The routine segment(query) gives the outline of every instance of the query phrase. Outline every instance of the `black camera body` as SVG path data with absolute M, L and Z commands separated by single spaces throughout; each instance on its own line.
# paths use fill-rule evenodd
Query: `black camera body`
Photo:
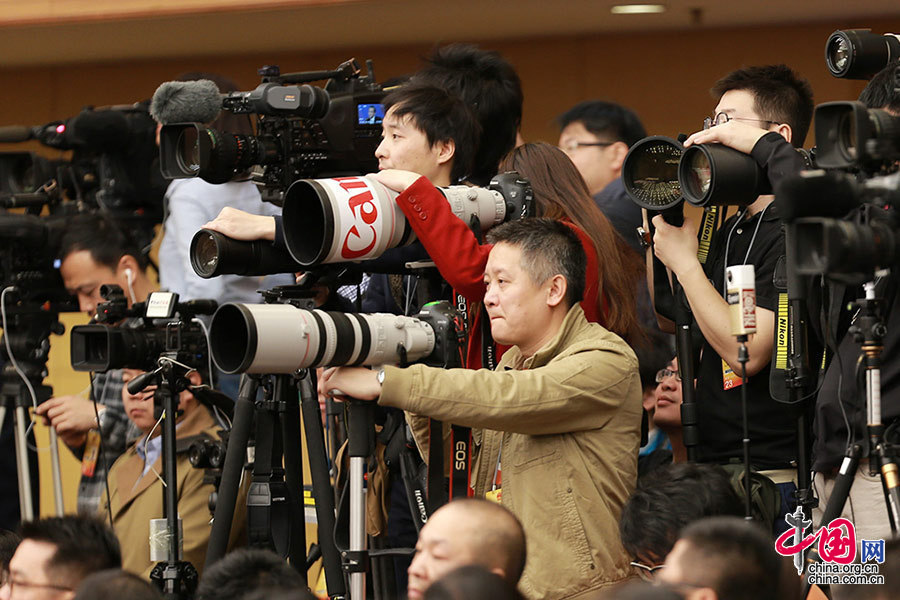
M 97 311 L 97 323 L 73 327 L 71 334 L 71 364 L 76 371 L 104 372 L 111 369 L 128 368 L 150 371 L 156 368 L 159 356 L 165 354 L 194 369 L 206 371 L 208 363 L 208 350 L 206 338 L 201 326 L 192 319 L 198 314 L 212 314 L 217 306 L 214 300 L 198 300 L 182 303 L 178 302 L 178 295 L 170 292 L 153 292 L 146 302 L 137 303 L 129 309 L 122 291 L 118 286 L 110 285 L 101 287 L 101 293 L 108 301 L 99 305 Z M 124 323 L 117 325 L 106 323 L 118 323 L 127 318 L 142 319 L 137 327 L 129 327 Z

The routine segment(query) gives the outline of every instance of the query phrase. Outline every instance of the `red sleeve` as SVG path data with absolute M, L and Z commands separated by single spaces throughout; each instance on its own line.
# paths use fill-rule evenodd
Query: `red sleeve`
M 480 245 L 468 226 L 452 212 L 443 194 L 424 177 L 420 178 L 398 196 L 396 201 L 420 241 L 435 264 L 442 277 L 459 293 L 471 302 L 482 301 L 485 292 L 484 273 L 491 245 Z

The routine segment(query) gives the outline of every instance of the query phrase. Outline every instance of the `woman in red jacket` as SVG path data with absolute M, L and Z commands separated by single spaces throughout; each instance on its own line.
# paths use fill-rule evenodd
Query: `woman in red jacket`
M 573 228 L 583 243 L 588 259 L 585 294 L 582 305 L 588 320 L 600 323 L 633 345 L 643 338 L 636 313 L 638 283 L 644 276 L 643 261 L 631 251 L 593 201 L 581 176 L 567 156 L 560 149 L 545 143 L 523 145 L 513 150 L 501 164 L 500 171 L 514 170 L 531 182 L 536 204 L 536 215 L 562 220 Z M 491 246 L 480 244 L 466 224 L 452 213 L 443 195 L 426 179 L 410 172 L 386 170 L 376 176 L 385 186 L 401 192 L 396 201 L 441 274 L 455 290 L 476 306 L 470 306 L 468 368 L 488 367 L 503 353 L 504 347 L 498 347 L 496 357 L 482 351 L 482 342 L 481 307 L 484 291 L 483 274 Z

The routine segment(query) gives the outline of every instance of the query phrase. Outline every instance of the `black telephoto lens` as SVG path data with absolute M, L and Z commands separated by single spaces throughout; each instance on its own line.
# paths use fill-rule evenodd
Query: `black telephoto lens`
M 304 269 L 293 259 L 287 251 L 276 247 L 268 240 L 244 241 L 232 239 L 219 232 L 203 229 L 195 234 L 191 242 L 190 251 L 190 258 L 193 269 L 200 277 L 209 278 L 227 274 L 250 276 L 297 272 Z
M 870 78 L 892 61 L 900 57 L 900 41 L 895 34 L 873 34 L 870 29 L 837 30 L 830 35 L 826 43 L 825 51 L 826 65 L 833 76 L 842 78 L 866 80 Z
M 685 200 L 696 206 L 704 207 L 710 205 L 747 205 L 755 201 L 758 196 L 765 193 L 771 193 L 767 177 L 751 156 L 721 144 L 702 144 L 691 146 L 684 151 L 678 169 L 678 177 Z
M 623 164 L 623 179 L 626 191 L 633 201 L 640 206 L 649 210 L 660 211 L 676 206 L 682 202 L 682 192 L 678 177 L 678 166 L 684 149 L 680 142 L 664 136 L 650 136 L 635 143 L 630 149 Z

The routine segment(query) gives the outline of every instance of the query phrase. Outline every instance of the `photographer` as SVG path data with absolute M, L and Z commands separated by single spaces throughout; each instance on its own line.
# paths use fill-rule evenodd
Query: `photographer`
M 132 395 L 126 387 L 122 388 L 122 402 L 128 418 L 141 433 L 141 437 L 124 452 L 109 470 L 110 504 L 102 498 L 101 511 L 111 511 L 113 527 L 122 547 L 122 567 L 147 579 L 154 565 L 149 555 L 150 519 L 163 519 L 162 440 L 162 425 L 155 415 L 154 395 L 157 385 L 151 385 Z M 176 427 L 178 514 L 182 522 L 183 560 L 190 562 L 200 571 L 204 563 L 210 532 L 209 495 L 216 490 L 213 485 L 204 481 L 204 470 L 192 467 L 187 455 L 192 443 L 203 439 L 218 440 L 218 426 L 210 410 L 196 399 L 189 388 L 180 394 Z M 239 509 L 234 516 L 230 547 L 244 534 L 245 512 Z M 202 379 L 198 371 L 190 371 L 187 375 L 192 387 L 201 385 Z M 144 371 L 124 369 L 123 380 L 126 384 Z M 246 502 L 239 500 L 237 506 L 245 508 Z
M 774 340 L 774 317 L 778 297 L 774 282 L 776 266 L 785 253 L 782 227 L 771 195 L 763 195 L 728 219 L 719 229 L 711 245 L 706 266 L 698 262 L 697 222 L 686 217 L 683 227 L 672 226 L 659 215 L 652 219 L 656 230 L 652 245 L 656 256 L 679 279 L 703 339 L 697 377 L 697 422 L 700 436 L 697 452 L 700 461 L 719 463 L 739 462 L 742 456 L 741 365 L 738 360 L 739 344 L 729 328 L 729 307 L 724 297 L 724 273 L 727 266 L 751 264 L 755 267 L 757 332 L 747 341 L 748 413 L 752 465 L 778 483 L 782 494 L 782 511 L 789 511 L 795 503 L 792 494 L 796 484 L 796 409 L 773 400 L 769 392 L 769 368 Z M 718 101 L 713 117 L 705 119 L 704 130 L 689 136 L 684 146 L 717 142 L 751 155 L 773 183 L 803 167 L 802 157 L 791 148 L 801 146 L 809 127 L 813 109 L 812 92 L 807 82 L 783 65 L 741 68 L 720 79 L 711 90 Z
M 100 497 L 104 492 L 107 470 L 135 436 L 137 431 L 131 429 L 121 402 L 122 371 L 114 370 L 93 376 L 92 385 L 93 399 L 75 395 L 55 397 L 39 405 L 35 413 L 45 418 L 76 456 L 82 459 L 82 474 L 78 492 L 78 513 L 92 515 L 96 513 Z M 116 284 L 124 290 L 128 305 L 144 300 L 154 288 L 145 273 L 145 257 L 134 244 L 133 239 L 108 217 L 97 214 L 80 214 L 70 219 L 61 238 L 57 256 L 61 259 L 60 272 L 67 289 L 77 297 L 81 310 L 94 318 L 97 306 L 103 299 L 100 295 L 100 287 L 106 284 Z
M 319 384 L 321 394 L 339 393 L 482 430 L 473 433 L 482 443 L 477 447 L 472 469 L 475 496 L 497 498 L 519 518 L 525 530 L 529 557 L 520 587 L 530 598 L 561 598 L 605 587 L 631 575 L 628 559 L 621 546 L 616 527 L 621 508 L 634 485 L 640 433 L 641 389 L 634 352 L 617 336 L 585 319 L 580 303 L 585 287 L 586 257 L 579 237 L 567 225 L 548 219 L 521 219 L 498 227 L 487 234 L 492 247 L 484 274 L 484 302 L 495 341 L 513 346 L 503 355 L 496 372 L 485 370 L 439 369 L 416 365 L 403 369 L 388 366 L 377 372 L 355 367 L 327 370 Z M 498 490 L 502 450 L 502 497 Z
M 834 329 L 823 333 L 831 344 L 836 343 L 836 355 L 832 357 L 825 372 L 815 405 L 813 457 L 814 487 L 819 503 L 813 512 L 814 522 L 819 524 L 825 507 L 832 494 L 837 474 L 849 442 L 862 443 L 864 451 L 841 516 L 853 521 L 858 536 L 864 539 L 886 539 L 892 535 L 880 475 L 870 476 L 866 439 L 866 386 L 857 379 L 857 362 L 861 346 L 848 331 L 858 315 L 842 309 L 837 319 L 831 318 Z M 889 276 L 877 278 L 875 295 L 884 300 L 883 318 L 886 329 L 883 344 L 880 382 L 882 421 L 886 427 L 897 422 L 900 415 L 900 334 L 900 317 L 897 276 L 893 269 Z M 895 79 L 895 72 L 900 66 L 900 62 L 894 61 L 872 78 L 858 99 L 868 107 L 882 109 L 894 116 L 900 116 L 900 96 Z M 865 295 L 861 287 L 833 284 L 829 305 L 843 307 Z M 817 325 L 817 319 L 811 319 L 810 324 Z

